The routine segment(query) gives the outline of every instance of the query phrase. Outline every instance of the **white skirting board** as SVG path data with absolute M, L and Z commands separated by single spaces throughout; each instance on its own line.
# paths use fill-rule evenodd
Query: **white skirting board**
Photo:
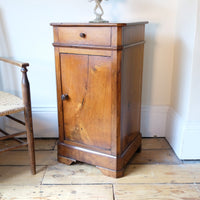
M 58 136 L 58 123 L 57 112 L 57 108 L 55 107 L 51 107 L 47 108 L 43 107 L 44 108 L 33 108 L 33 119 L 34 133 L 36 137 L 43 138 L 43 137 L 46 138 L 57 138 Z
M 178 157 L 180 158 L 182 146 L 183 140 L 183 135 L 184 123 L 185 125 L 183 118 L 171 108 L 170 107 L 168 114 L 167 121 L 166 132 L 165 136 L 171 146 L 175 152 Z
M 143 106 L 141 110 L 142 110 L 141 117 L 141 132 L 143 137 L 165 137 L 165 131 L 168 108 L 167 106 Z M 58 137 L 58 125 L 57 112 L 57 108 L 55 107 L 33 107 L 32 109 L 34 132 L 35 137 Z M 17 124 L 9 120 L 5 120 L 5 125 L 7 128 L 7 130 L 12 131 L 12 129 L 16 128 L 16 125 Z M 16 115 L 16 117 L 23 119 L 23 113 L 21 113 Z M 17 126 L 20 130 L 21 127 Z
M 57 108 L 55 107 L 33 107 L 32 109 L 33 125 L 34 137 L 37 138 L 57 138 L 58 136 L 58 127 L 57 112 Z M 4 119 L 4 125 L 6 129 L 7 132 L 13 132 L 14 130 L 21 131 L 19 130 L 24 130 L 24 128 L 22 125 L 18 125 L 18 124 L 9 119 Z M 23 113 L 18 113 L 14 115 L 15 117 L 21 119 L 23 122 L 24 120 Z
M 168 115 L 167 125 L 166 132 L 166 138 L 179 158 L 179 159 L 186 160 L 191 160 L 200 159 L 200 143 L 199 145 L 200 137 L 200 122 L 198 121 L 193 122 L 189 121 L 185 121 L 182 117 L 171 108 L 170 109 Z
M 166 137 L 169 143 L 172 147 L 175 152 L 180 159 L 200 159 L 200 147 L 199 143 L 200 139 L 200 122 L 185 122 L 181 116 L 176 113 L 173 109 L 167 106 L 142 106 L 141 113 L 141 132 L 143 137 Z M 34 134 L 36 138 L 58 138 L 58 130 L 57 107 L 33 107 L 32 111 L 33 115 Z M 17 126 L 17 129 L 22 130 L 22 125 L 16 126 L 16 123 L 8 119 L 4 120 L 4 125 L 7 131 L 13 131 Z M 21 114 L 16 114 L 16 117 L 23 119 L 23 113 L 19 113 Z
M 141 111 L 141 132 L 143 137 L 165 137 L 165 133 L 166 127 L 167 118 L 169 107 L 167 106 L 142 106 Z

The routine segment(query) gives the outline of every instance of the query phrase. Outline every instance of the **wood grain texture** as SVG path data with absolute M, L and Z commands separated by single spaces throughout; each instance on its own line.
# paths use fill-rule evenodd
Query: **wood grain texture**
M 142 143 L 142 149 L 147 149 L 145 150 L 149 149 L 147 150 L 152 149 L 150 150 L 155 149 L 163 149 L 161 150 L 167 149 L 171 149 L 170 145 L 169 144 L 165 138 L 143 138 Z
M 148 21 L 139 21 L 141 22 L 125 23 L 50 23 L 51 26 L 58 27 L 78 27 L 76 26 L 81 27 L 115 27 L 132 26 L 139 25 L 144 24 L 142 25 L 148 24 Z
M 169 149 L 165 150 L 160 149 L 158 150 L 142 150 L 140 153 L 136 154 L 135 155 L 130 162 L 132 164 L 159 164 L 163 163 L 170 164 L 179 164 L 183 162 L 181 161 L 180 161 L 174 153 L 173 150 Z
M 25 166 L 29 165 L 28 151 L 10 151 L 3 154 L 0 154 L 0 164 L 1 166 L 6 165 Z M 36 159 L 37 165 L 43 166 L 48 165 L 53 165 L 57 164 L 57 152 L 55 151 L 46 151 L 48 152 L 42 151 L 37 151 L 35 152 L 36 156 Z
M 5 140 L 13 138 L 13 139 L 17 141 L 22 144 L 15 145 L 1 149 L 0 148 L 0 153 L 2 153 L 23 147 L 27 145 L 28 145 L 28 150 L 30 162 L 31 173 L 34 175 L 36 172 L 35 154 L 34 145 L 34 140 L 33 127 L 32 116 L 31 99 L 30 86 L 27 74 L 27 68 L 29 65 L 29 63 L 22 62 L 11 59 L 10 58 L 0 57 L 0 61 L 21 67 L 22 77 L 21 81 L 22 97 L 24 110 L 18 110 L 18 112 L 23 111 L 24 111 L 24 122 L 11 116 L 5 114 L 7 113 L 5 111 L 3 117 L 7 116 L 10 119 L 16 122 L 25 126 L 26 127 L 26 131 L 24 133 L 24 131 L 20 133 L 13 133 L 9 134 L 5 131 L 1 129 L 0 130 L 1 133 L 6 136 L 1 136 L 0 141 Z M 25 142 L 15 137 L 19 137 L 21 135 L 26 135 L 27 141 L 28 142 Z M 13 114 L 17 112 L 14 109 L 13 112 L 9 112 L 9 114 Z M 14 102 L 10 102 L 11 105 L 15 105 L 16 103 L 14 99 Z M 6 110 L 9 111 L 9 110 L 10 109 Z M 16 131 L 17 130 L 13 131 L 16 132 Z
M 24 187 L 16 186 L 0 186 L 1 196 L 2 200 L 8 200 L 12 199 L 17 200 L 21 200 L 22 198 L 31 200 L 33 199 L 56 200 L 54 199 L 61 200 L 65 199 L 76 200 L 81 200 L 85 199 L 92 200 L 113 200 L 112 187 L 111 185 L 58 185 L 43 185 L 39 187 L 37 186 L 22 186 Z M 139 185 L 133 184 L 135 185 L 114 185 L 114 192 L 115 200 L 139 200 L 143 199 L 152 200 L 198 200 L 200 199 L 199 192 L 195 185 L 191 184 L 187 185 L 179 184 L 181 185 Z
M 93 146 L 109 150 L 111 149 L 111 136 L 109 137 L 111 130 L 111 66 L 111 61 L 110 57 L 92 56 L 88 56 L 68 54 L 61 54 L 61 58 L 62 74 L 62 94 L 69 94 L 69 100 L 63 101 L 64 128 L 65 130 L 65 139 L 86 145 Z
M 32 186 L 40 185 L 44 176 L 45 170 L 46 170 L 46 166 L 37 166 L 37 172 L 34 176 L 30 174 L 30 171 L 29 166 L 0 166 L 0 180 L 1 186 L 8 186 L 12 185 L 21 186 L 27 185 Z
M 39 187 L 37 186 L 26 186 L 22 187 L 16 186 L 10 186 L 6 187 L 4 186 L 0 186 L 1 196 L 0 196 L 2 200 L 17 200 L 26 199 L 33 200 L 37 199 L 50 200 L 103 200 L 113 200 L 112 186 L 110 185 L 97 185 L 93 186 L 81 185 L 64 185 L 66 186 L 61 185 L 57 186 L 47 185 L 43 185 Z
M 101 184 L 105 183 L 120 184 L 177 184 L 191 184 L 200 182 L 200 164 L 174 165 L 155 164 L 147 165 L 128 165 L 122 178 L 116 179 L 102 175 L 102 173 L 95 167 L 87 164 L 77 163 L 78 164 L 68 166 L 62 164 L 58 164 L 55 166 L 48 166 L 45 176 L 43 180 L 43 184 Z
M 29 80 L 28 81 L 27 71 L 28 71 L 26 67 L 22 66 L 21 70 L 22 74 L 22 78 L 21 83 L 22 93 L 24 108 L 24 117 L 26 130 L 27 134 L 26 135 L 27 137 L 28 149 L 30 161 L 31 173 L 34 174 L 36 173 L 36 165 L 35 158 L 34 139 L 33 126 L 32 115 L 31 96 Z
M 90 199 L 95 200 L 99 199 L 112 200 L 130 200 L 134 199 L 139 200 L 143 199 L 152 200 L 200 200 L 200 173 L 200 164 L 196 162 L 192 164 L 182 164 L 178 163 L 174 164 L 166 164 L 166 161 L 170 161 L 172 157 L 176 157 L 172 149 L 166 149 L 167 144 L 164 138 L 144 138 L 142 143 L 145 150 L 142 151 L 151 158 L 151 154 L 161 151 L 162 153 L 154 157 L 157 163 L 153 164 L 147 160 L 142 153 L 140 157 L 145 163 L 138 165 L 129 164 L 128 168 L 126 168 L 124 177 L 119 179 L 114 179 L 103 175 L 98 169 L 93 166 L 78 162 L 69 166 L 55 162 L 56 156 L 56 151 L 51 151 L 54 147 L 56 140 L 45 140 L 35 139 L 36 149 L 44 149 L 40 151 L 36 151 L 37 164 L 42 166 L 37 166 L 38 172 L 36 176 L 31 176 L 29 172 L 28 161 L 27 157 L 25 155 L 28 151 L 13 151 L 3 154 L 4 158 L 0 158 L 2 166 L 0 166 L 0 199 L 4 200 L 17 199 L 45 199 L 60 199 L 81 200 Z M 13 161 L 12 161 L 4 157 L 9 153 L 8 157 L 13 153 L 12 157 Z M 169 158 L 167 152 L 171 153 Z M 47 172 L 45 165 L 48 165 Z
M 76 160 L 65 157 L 58 155 L 58 161 L 67 165 L 71 165 L 71 164 L 76 162 Z
M 112 37 L 111 46 L 116 47 L 121 47 L 122 45 L 122 40 L 123 40 L 122 36 L 123 28 L 121 27 L 112 27 L 111 31 L 112 29 Z
M 124 176 L 124 170 L 126 169 L 123 168 L 119 170 L 112 170 L 104 168 L 97 166 L 97 167 L 102 173 L 103 174 L 106 176 L 108 176 L 114 178 L 120 178 Z
M 63 107 L 62 106 L 62 101 L 61 97 L 62 93 L 61 76 L 60 58 L 59 49 L 59 48 L 54 48 L 55 56 L 55 60 L 56 74 L 57 96 L 57 100 L 58 116 L 58 120 L 59 136 L 59 141 L 62 142 L 64 141 L 64 128 L 63 117 L 63 113 L 61 112 Z
M 123 45 L 128 45 L 133 44 L 137 42 L 143 41 L 144 39 L 144 28 L 146 28 L 142 25 L 137 25 L 139 26 L 130 26 L 124 27 L 123 32 Z
M 199 200 L 200 198 L 200 193 L 197 189 L 194 184 L 186 185 L 170 185 L 172 184 L 166 185 L 137 185 L 133 184 L 135 185 L 115 185 L 114 188 L 115 200 L 133 200 L 131 199 L 138 200 L 144 199 L 147 200 Z
M 140 134 L 129 146 L 126 150 L 120 157 L 111 155 L 97 151 L 89 150 L 85 148 L 81 148 L 78 144 L 76 146 L 72 145 L 59 143 L 58 148 L 59 155 L 63 157 L 70 158 L 90 164 L 100 167 L 104 168 L 104 173 L 106 169 L 107 170 L 106 174 L 109 174 L 110 171 L 110 176 L 114 175 L 115 173 L 111 172 L 116 169 L 116 175 L 113 177 L 119 177 L 119 174 L 123 174 L 120 172 L 124 170 L 124 166 L 126 166 L 132 156 L 137 150 L 138 149 L 141 142 L 141 138 Z
M 60 137 L 58 147 L 58 155 L 66 159 L 72 159 L 88 163 L 103 168 L 103 173 L 115 177 L 119 177 L 132 156 L 141 147 L 140 121 L 143 56 L 144 44 L 139 42 L 144 39 L 144 23 L 134 23 L 132 24 L 118 24 L 112 25 L 106 24 L 103 27 L 100 23 L 98 26 L 89 24 L 85 26 L 81 24 L 74 25 L 64 24 L 52 24 L 54 27 L 54 41 L 56 61 L 57 86 L 59 122 L 59 133 Z M 123 43 L 125 37 L 127 37 L 127 42 Z M 134 46 L 126 47 L 127 43 Z M 116 170 L 115 174 L 112 170 Z M 58 159 L 62 162 L 63 159 Z M 61 102 L 61 95 L 63 100 Z
M 29 63 L 25 62 L 18 61 L 12 58 L 2 57 L 0 57 L 0 61 L 2 61 L 16 66 L 23 67 L 28 67 L 29 65 Z
M 71 44 L 86 45 L 90 45 L 99 46 L 97 45 L 104 46 L 110 46 L 111 44 L 111 29 L 108 27 L 72 27 L 69 29 L 68 29 L 64 27 L 59 27 L 57 28 L 58 34 L 58 40 L 53 42 Z M 81 38 L 81 34 L 85 34 L 84 38 L 83 35 Z
M 140 46 L 135 46 L 124 50 L 123 57 L 123 62 L 121 70 L 121 89 L 122 87 L 121 94 L 121 132 L 122 142 L 121 151 L 123 152 L 134 138 L 140 133 L 140 129 L 141 107 L 141 101 L 142 83 L 143 61 L 143 52 L 144 46 L 142 45 L 138 45 Z
M 75 48 L 63 47 L 65 48 L 60 47 L 59 49 L 60 55 L 61 53 L 65 53 L 69 54 L 69 53 L 73 54 L 88 55 L 102 56 L 111 57 L 112 55 L 112 51 L 108 50 L 97 49 L 97 50 L 93 48 L 92 49 L 80 48 Z

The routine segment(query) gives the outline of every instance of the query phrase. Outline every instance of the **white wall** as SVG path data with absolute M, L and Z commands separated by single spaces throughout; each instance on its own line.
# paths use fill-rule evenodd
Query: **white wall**
M 143 90 L 142 99 L 142 111 L 141 130 L 144 137 L 159 136 L 166 136 L 171 145 L 179 157 L 183 159 L 200 158 L 200 148 L 198 148 L 198 142 L 200 139 L 200 97 L 199 93 L 200 87 L 200 71 L 199 66 L 200 62 L 199 53 L 200 49 L 199 44 L 200 36 L 200 4 L 198 0 L 170 0 L 166 1 L 154 0 L 110 0 L 103 3 L 105 13 L 104 18 L 115 22 L 130 22 L 147 20 L 150 22 L 146 27 L 146 40 L 144 56 Z M 39 137 L 54 137 L 58 135 L 57 128 L 56 87 L 55 79 L 54 54 L 52 45 L 53 39 L 53 31 L 49 24 L 52 22 L 87 22 L 94 18 L 93 12 L 94 4 L 87 1 L 77 0 L 72 1 L 62 0 L 20 0 L 14 1 L 12 0 L 0 1 L 0 54 L 4 56 L 11 56 L 26 61 L 30 62 L 29 76 L 31 84 L 33 115 L 35 135 Z M 13 68 L 0 64 L 0 89 L 4 89 L 18 95 L 20 92 L 20 72 Z M 5 125 L 11 129 L 13 125 L 6 121 Z M 9 83 L 9 87 L 2 84 L 5 80 Z M 15 75 L 16 78 L 12 79 L 10 75 Z M 2 73 L 7 74 L 2 77 Z
M 148 105 L 163 106 L 170 105 L 171 87 L 173 61 L 174 47 L 175 27 L 176 23 L 175 19 L 177 11 L 177 0 L 170 0 L 166 1 L 154 0 L 148 1 L 150 0 L 127 0 L 125 1 L 118 1 L 115 8 L 114 15 L 118 21 L 136 21 L 147 20 L 151 23 L 146 27 L 146 37 L 145 56 L 144 61 L 143 92 L 142 101 L 143 105 Z
M 172 89 L 171 104 L 174 110 L 178 113 L 183 116 L 183 117 L 187 115 L 188 110 L 187 110 L 189 102 L 189 96 L 191 85 L 192 70 L 195 38 L 196 27 L 197 13 L 197 0 L 187 1 L 189 0 L 179 0 L 178 6 L 176 30 L 175 42 L 174 63 L 173 80 L 172 85 L 173 85 Z
M 198 0 L 186 1 L 188 0 L 180 0 L 178 4 L 177 22 L 176 29 L 176 35 L 174 65 L 172 95 L 171 94 L 172 99 L 171 103 L 172 107 L 169 112 L 166 136 L 169 142 L 175 151 L 179 158 L 184 159 L 200 159 L 200 150 L 199 146 L 200 134 L 200 118 L 199 114 L 200 108 L 199 102 L 200 98 L 199 91 L 200 80 L 199 79 L 200 72 L 199 67 L 199 49 L 200 51 L 199 44 L 199 17 L 200 7 Z
M 200 49 L 199 45 L 200 43 L 200 2 L 198 1 L 197 0 L 196 12 L 197 10 L 196 25 L 196 29 L 195 33 L 196 33 L 195 37 L 193 59 L 191 78 L 191 87 L 189 97 L 188 114 L 188 118 L 184 132 L 183 144 L 182 151 L 182 157 L 185 159 L 200 159 L 200 145 L 199 147 L 200 136 L 200 92 L 199 94 L 200 88 L 200 59 L 199 55 Z
M 190 108 L 189 115 L 189 119 L 188 120 L 192 121 L 196 121 L 200 122 L 200 97 L 199 93 L 200 89 L 200 58 L 199 54 L 200 50 L 200 12 L 200 3 L 198 0 L 198 9 L 197 14 L 198 12 L 197 19 L 196 31 L 195 40 L 194 54 L 193 61 L 193 65 L 192 76 L 191 85 L 190 102 L 189 106 Z
M 94 18 L 93 12 L 94 4 L 87 1 L 77 0 L 70 1 L 64 0 L 32 0 L 28 1 L 24 0 L 7 0 L 0 2 L 0 27 L 1 31 L 0 44 L 0 54 L 7 56 L 13 56 L 26 61 L 30 61 L 29 79 L 30 77 L 33 111 L 36 133 L 39 136 L 57 136 L 56 90 L 54 63 L 54 54 L 52 45 L 53 39 L 53 33 L 52 29 L 49 25 L 50 22 L 86 22 Z M 138 1 L 134 0 L 123 0 L 119 1 L 113 0 L 102 2 L 105 9 L 104 18 L 111 21 L 124 22 L 128 22 L 148 20 L 150 23 L 146 28 L 146 40 L 144 66 L 142 102 L 143 106 L 142 113 L 142 128 L 143 136 L 164 136 L 168 106 L 170 105 L 173 64 L 174 47 L 175 27 L 176 23 L 175 19 L 177 12 L 177 0 L 159 1 L 161 0 L 142 0 Z M 13 85 L 20 87 L 19 81 L 15 80 L 9 79 L 11 89 L 6 88 L 16 94 L 19 94 L 19 89 L 15 92 Z M 49 129 L 48 125 L 50 121 L 53 128 Z M 12 72 L 6 72 L 7 74 Z

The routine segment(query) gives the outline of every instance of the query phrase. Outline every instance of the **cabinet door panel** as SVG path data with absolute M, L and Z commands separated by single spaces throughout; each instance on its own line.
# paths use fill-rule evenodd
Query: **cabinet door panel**
M 108 150 L 110 150 L 111 146 L 111 57 L 95 56 L 82 55 L 70 54 L 61 54 L 61 63 L 62 85 L 62 92 L 69 95 L 69 99 L 63 101 L 63 109 L 64 129 L 65 139 L 75 142 Z

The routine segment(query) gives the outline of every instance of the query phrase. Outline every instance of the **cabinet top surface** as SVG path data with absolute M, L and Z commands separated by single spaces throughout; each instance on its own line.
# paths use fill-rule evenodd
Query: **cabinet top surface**
M 101 27 L 105 27 L 120 26 L 132 26 L 142 24 L 148 24 L 148 21 L 141 21 L 141 22 L 125 23 L 50 23 L 51 26 L 58 26 L 71 27 L 75 26 L 79 27 L 82 26 Z

